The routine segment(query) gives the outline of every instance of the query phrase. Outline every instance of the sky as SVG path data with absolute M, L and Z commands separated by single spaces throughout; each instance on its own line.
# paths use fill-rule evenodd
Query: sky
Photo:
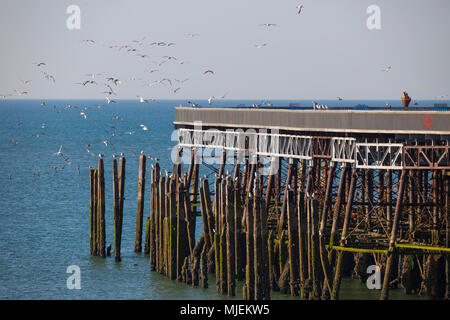
M 399 99 L 405 89 L 413 99 L 430 99 L 450 94 L 450 18 L 450 0 L 340 0 L 227 0 L 94 0 L 3 0 L 0 4 L 0 40 L 1 44 L 0 75 L 0 95 L 27 91 L 25 95 L 14 95 L 8 98 L 64 99 L 69 98 L 104 99 L 105 83 L 110 84 L 116 94 L 113 99 L 136 99 L 137 94 L 150 99 L 205 99 L 224 95 L 228 99 L 334 99 L 338 96 L 347 99 Z M 80 7 L 80 30 L 71 30 L 66 26 L 70 15 L 66 11 L 71 4 Z M 366 10 L 371 4 L 380 8 L 380 29 L 370 30 L 366 21 L 373 15 Z M 121 79 L 121 84 L 115 85 L 105 79 L 109 77 Z M 170 46 L 150 45 L 154 42 L 176 43 Z M 84 80 L 94 80 L 97 84 L 80 85 Z M 102 73 L 93 79 L 88 78 L 90 73 Z M 46 78 L 44 73 L 54 76 L 55 82 Z M 303 4 L 302 12 L 298 15 L 296 7 Z M 39 67 L 32 62 L 45 62 L 45 66 Z M 155 82 L 165 78 L 171 79 L 172 85 L 167 81 Z M 144 39 L 142 45 L 132 41 Z M 203 74 L 207 70 L 213 70 L 214 74 Z M 20 80 L 32 80 L 25 85 Z M 390 72 L 381 71 L 390 66 Z M 81 41 L 94 40 L 95 44 Z M 117 46 L 130 46 L 119 50 Z M 269 27 L 260 24 L 277 24 Z M 131 47 L 138 51 L 126 51 Z

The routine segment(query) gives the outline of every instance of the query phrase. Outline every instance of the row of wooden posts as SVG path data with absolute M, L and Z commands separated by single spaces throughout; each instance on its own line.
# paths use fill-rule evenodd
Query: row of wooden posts
M 151 271 L 159 272 L 171 279 L 195 286 L 208 287 L 208 275 L 215 274 L 216 288 L 220 294 L 236 296 L 236 281 L 243 281 L 243 299 L 270 299 L 271 290 L 305 299 L 338 299 L 342 276 L 349 274 L 350 260 L 358 261 L 367 254 L 325 249 L 327 243 L 335 243 L 342 246 L 346 243 L 356 187 L 357 173 L 356 168 L 343 167 L 333 207 L 331 201 L 333 168 L 324 168 L 323 191 L 323 201 L 318 201 L 318 195 L 310 192 L 314 175 L 320 174 L 319 170 L 308 172 L 304 187 L 297 187 L 297 177 L 305 173 L 302 167 L 291 163 L 287 173 L 283 202 L 273 194 L 278 185 L 273 180 L 278 178 L 271 174 L 265 184 L 256 164 L 246 165 L 242 173 L 237 163 L 232 174 L 224 173 L 224 161 L 217 173 L 212 192 L 207 179 L 199 179 L 199 165 L 194 163 L 192 155 L 188 173 L 181 174 L 181 165 L 175 165 L 171 175 L 163 175 L 158 163 L 152 165 L 150 187 L 150 215 L 146 221 L 144 253 L 149 254 Z M 91 169 L 91 255 L 104 257 L 109 254 L 105 248 L 105 189 L 103 159 L 98 160 L 98 169 Z M 120 248 L 122 229 L 125 176 L 125 158 L 121 157 L 117 168 L 117 159 L 113 159 L 114 256 L 116 261 L 120 261 Z M 142 243 L 146 166 L 146 156 L 140 155 L 135 252 L 142 252 Z M 384 280 L 381 298 L 386 298 L 393 271 L 399 260 L 398 255 L 390 255 L 383 262 Z M 203 229 L 196 240 L 197 207 L 200 208 Z M 402 196 L 405 182 L 403 173 L 398 183 L 398 193 Z M 402 200 L 401 196 L 397 201 L 394 217 L 398 217 L 401 210 Z M 398 221 L 394 219 L 391 223 L 395 234 Z M 339 213 L 343 206 L 343 218 Z M 333 224 L 326 227 L 327 221 Z

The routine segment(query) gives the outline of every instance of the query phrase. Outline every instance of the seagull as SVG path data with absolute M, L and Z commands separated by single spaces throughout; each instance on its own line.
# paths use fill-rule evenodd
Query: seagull
M 344 99 L 340 97 L 339 97 L 336 98 L 340 101 Z
M 81 110 L 80 115 L 82 115 L 84 118 L 85 120 L 87 117 L 87 115 L 82 111 Z
M 41 133 L 37 134 L 33 134 L 31 135 L 37 138 L 41 137 L 39 136 L 46 134 L 44 133 Z
M 134 40 L 132 41 L 138 44 L 138 45 L 142 45 L 143 44 L 146 37 L 144 37 L 140 40 Z
M 175 93 L 182 88 L 180 87 L 176 88 L 173 92 Z
M 116 101 L 112 100 L 107 96 L 104 97 L 107 99 L 107 103 L 109 104 L 112 103 L 116 103 Z
M 120 84 L 121 82 L 119 79 L 111 77 L 105 79 L 108 81 L 111 81 L 112 82 L 116 85 Z
M 392 67 L 390 66 L 386 67 L 385 69 L 381 69 L 381 71 L 385 72 L 389 72 L 390 71 Z
M 268 26 L 266 27 L 276 26 L 276 24 L 268 23 L 264 24 L 259 24 L 259 26 Z
M 188 100 L 188 104 L 192 107 L 198 107 L 199 105 L 199 104 L 189 101 Z
M 184 34 L 187 36 L 192 38 L 196 36 L 199 36 L 199 34 L 194 34 L 188 33 L 190 34 Z
M 146 125 L 142 124 L 140 124 L 140 128 L 141 126 L 142 130 L 147 131 L 148 129 Z
M 297 13 L 300 14 L 304 6 L 301 4 L 296 6 L 297 10 Z
M 93 44 L 96 42 L 93 40 L 88 40 L 90 39 L 86 40 L 81 40 L 81 42 L 84 42 L 89 44 Z
M 25 85 L 26 85 L 32 81 L 30 80 L 19 80 Z
M 107 148 L 109 144 L 114 145 L 112 143 L 107 140 L 103 140 L 101 141 Z
M 14 124 L 13 122 L 12 128 L 15 128 L 23 124 L 22 122 L 15 122 Z
M 28 92 L 26 91 L 18 92 L 20 91 L 14 90 L 17 95 L 19 96 L 28 94 Z
M 9 143 L 11 143 L 17 145 L 18 145 L 18 141 L 14 139 L 10 139 Z
M 213 96 L 209 98 L 208 99 L 208 104 L 210 104 L 211 106 L 212 100 L 216 97 Z
M 255 45 L 255 47 L 259 49 L 260 48 L 261 48 L 267 45 L 266 43 L 262 43 L 264 44 Z
M 206 70 L 205 72 L 204 70 L 204 74 L 205 74 L 209 73 L 214 74 L 214 71 L 210 70 Z
M 93 80 L 86 80 L 81 83 L 77 83 L 75 84 L 80 84 L 84 86 L 86 86 L 88 84 L 93 84 L 97 85 L 97 82 Z
M 226 91 L 226 93 L 219 97 L 217 97 L 222 99 L 226 97 L 227 93 Z
M 61 144 L 59 150 L 55 153 L 54 154 L 54 155 L 58 155 L 62 156 L 62 146 Z
M 55 80 L 54 76 L 51 75 L 44 71 L 41 71 L 41 73 L 43 73 L 45 78 L 48 80 L 53 80 L 51 81 L 55 82 Z
M 39 62 L 33 62 L 33 64 L 39 67 L 45 65 L 47 64 L 43 62 L 41 62 L 37 63 Z
M 142 96 L 137 96 L 135 97 L 139 98 L 140 103 L 148 103 L 148 100 L 143 98 Z

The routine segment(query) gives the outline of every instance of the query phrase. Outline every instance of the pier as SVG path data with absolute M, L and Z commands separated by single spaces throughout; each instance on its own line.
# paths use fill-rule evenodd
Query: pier
M 215 274 L 218 293 L 236 296 L 236 281 L 244 281 L 243 294 L 244 299 L 269 299 L 272 291 L 308 299 L 338 299 L 342 277 L 349 276 L 366 282 L 373 273 L 382 301 L 389 298 L 389 289 L 402 287 L 406 294 L 420 294 L 435 299 L 450 298 L 449 257 L 450 111 L 446 108 L 333 108 L 322 110 L 306 108 L 221 108 L 179 107 L 175 110 L 174 127 L 179 131 L 172 174 L 163 175 L 158 163 L 152 166 L 150 184 L 150 212 L 145 238 L 150 258 L 150 270 L 190 285 L 208 287 L 208 274 Z M 99 161 L 99 169 L 91 172 L 91 253 L 103 256 L 104 240 L 104 194 L 103 161 Z M 141 159 L 137 222 L 135 247 L 140 250 L 144 204 L 145 162 Z M 195 242 L 195 223 L 197 216 L 201 216 L 203 228 L 200 238 Z M 114 198 L 117 217 L 124 207 L 119 203 L 120 192 Z M 210 171 L 211 175 L 200 176 L 201 168 Z

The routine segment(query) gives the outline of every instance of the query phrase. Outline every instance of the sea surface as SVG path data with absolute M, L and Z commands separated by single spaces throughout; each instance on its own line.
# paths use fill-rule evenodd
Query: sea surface
M 140 151 L 160 159 L 161 168 L 171 171 L 171 149 L 177 144 L 173 139 L 174 107 L 182 104 L 186 105 L 186 100 L 161 100 L 156 102 L 140 103 L 136 100 L 120 100 L 107 106 L 104 100 L 47 100 L 44 107 L 41 100 L 0 100 L 0 299 L 230 299 L 225 296 L 218 295 L 213 284 L 207 289 L 195 288 L 168 279 L 155 272 L 150 272 L 148 255 L 134 253 L 138 167 Z M 127 159 L 122 249 L 122 262 L 116 264 L 112 258 L 103 259 L 89 256 L 89 166 L 96 166 L 99 152 L 104 154 L 106 187 L 106 244 L 113 243 L 112 194 L 112 179 L 111 175 L 112 155 L 124 153 Z M 351 279 L 343 279 L 341 299 L 379 299 L 379 290 L 368 290 L 365 284 Z M 345 101 L 316 101 L 320 103 L 339 106 L 365 104 L 370 106 L 401 105 L 401 101 Z M 81 273 L 81 289 L 68 289 L 66 282 L 70 275 L 66 269 L 73 265 L 79 266 Z M 218 100 L 213 102 L 213 106 L 234 106 L 240 104 L 251 105 L 262 101 Z M 399 289 L 390 291 L 390 299 L 417 299 L 403 295 L 403 291 Z M 270 101 L 275 105 L 287 106 L 290 102 L 310 105 L 312 101 Z M 148 181 L 150 177 L 148 168 L 144 222 L 149 213 Z M 430 105 L 449 101 L 419 101 L 419 106 Z M 274 293 L 272 299 L 291 299 L 291 297 Z M 242 282 L 237 287 L 237 299 L 242 299 Z M 197 238 L 201 229 L 201 219 L 197 219 Z M 207 100 L 194 100 L 201 105 L 208 106 Z M 65 159 L 55 154 L 61 147 Z M 210 276 L 210 284 L 215 283 L 214 277 Z M 149 130 L 142 130 L 141 124 L 145 125 Z M 108 147 L 103 141 L 108 140 Z

